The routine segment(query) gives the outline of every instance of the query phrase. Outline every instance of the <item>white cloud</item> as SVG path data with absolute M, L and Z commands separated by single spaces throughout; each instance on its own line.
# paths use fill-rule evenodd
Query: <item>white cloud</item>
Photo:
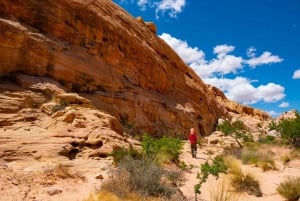
M 266 85 L 261 85 L 257 87 L 253 86 L 251 82 L 254 82 L 243 77 L 237 77 L 233 79 L 221 78 L 214 78 L 204 79 L 204 82 L 215 86 L 221 89 L 229 99 L 245 104 L 253 104 L 261 101 L 268 102 L 275 102 L 280 100 L 285 97 L 284 91 L 284 87 L 276 84 L 270 83 Z
M 203 51 L 198 49 L 197 47 L 189 47 L 186 41 L 185 41 L 172 37 L 170 34 L 164 33 L 163 34 L 159 36 L 161 38 L 171 46 L 178 54 L 183 60 L 185 63 L 189 64 L 199 62 L 205 61 L 204 60 L 205 55 Z
M 237 57 L 233 55 L 226 55 L 230 52 L 234 50 L 235 46 L 221 45 L 214 47 L 214 53 L 217 54 L 218 59 L 214 59 L 210 61 L 205 61 L 205 53 L 201 50 L 196 47 L 190 47 L 187 42 L 176 38 L 167 33 L 163 33 L 163 34 L 159 36 L 161 38 L 171 46 L 183 60 L 183 61 L 189 65 L 197 72 L 199 76 L 203 78 L 212 77 L 216 73 L 224 75 L 230 73 L 235 73 L 238 69 L 242 69 L 242 65 L 243 61 L 242 57 Z
M 176 18 L 179 13 L 183 12 L 183 10 L 186 4 L 186 0 L 119 0 L 117 1 L 121 4 L 126 4 L 130 3 L 133 4 L 137 4 L 137 6 L 139 6 L 142 11 L 144 11 L 148 8 L 156 10 L 155 11 L 156 18 L 159 18 L 160 14 L 164 15 L 166 12 L 168 16 L 172 18 Z
M 177 16 L 177 14 L 182 12 L 186 4 L 186 0 L 161 0 L 163 1 L 155 2 L 154 4 L 156 7 L 156 15 L 158 18 L 158 13 L 162 12 L 163 13 L 168 12 L 169 16 L 173 18 Z
M 225 57 L 228 53 L 233 51 L 236 48 L 233 46 L 229 46 L 225 44 L 223 45 L 219 45 L 214 48 L 214 53 L 218 55 L 217 56 L 219 59 Z
M 194 69 L 197 74 L 203 79 L 203 81 L 219 88 L 223 91 L 228 98 L 244 104 L 253 104 L 261 101 L 269 103 L 270 102 L 277 102 L 285 97 L 285 88 L 280 85 L 272 83 L 268 83 L 265 85 L 254 86 L 253 84 L 254 80 L 250 80 L 244 77 L 237 77 L 230 79 L 222 77 L 232 73 L 238 74 L 238 70 L 242 70 L 247 64 L 249 60 L 246 60 L 241 57 L 230 54 L 236 47 L 228 45 L 218 45 L 213 50 L 216 55 L 216 59 L 208 60 L 205 59 L 205 53 L 197 47 L 190 47 L 187 42 L 173 37 L 169 34 L 163 33 L 160 37 L 168 43 L 190 67 Z M 255 59 L 258 61 L 253 61 L 255 65 L 260 65 L 273 62 L 276 60 L 272 57 L 280 57 L 276 56 L 272 56 L 271 53 L 265 52 L 261 57 L 255 57 L 255 48 L 249 48 L 248 51 L 250 56 L 254 56 L 250 59 Z
M 256 48 L 252 47 L 251 47 L 249 48 L 248 48 L 247 52 L 247 56 L 251 58 L 255 57 L 256 55 Z
M 260 97 L 266 102 L 276 102 L 284 98 L 285 97 L 284 90 L 285 92 L 285 88 L 277 84 L 271 83 L 266 84 L 268 85 L 262 85 L 257 88 L 258 97 Z
M 285 108 L 289 107 L 289 103 L 287 102 L 282 102 L 279 106 L 279 107 L 284 108 Z
M 137 4 L 141 9 L 142 10 L 146 10 L 146 8 L 148 4 L 148 0 L 138 0 Z
M 245 62 L 249 65 L 249 66 L 254 68 L 259 65 L 274 63 L 282 62 L 284 60 L 280 58 L 280 57 L 276 55 L 272 55 L 272 53 L 267 51 L 265 51 L 261 56 L 257 57 L 253 57 Z
M 300 79 L 300 69 L 299 69 L 295 71 L 294 72 L 293 77 L 291 78 L 296 79 Z

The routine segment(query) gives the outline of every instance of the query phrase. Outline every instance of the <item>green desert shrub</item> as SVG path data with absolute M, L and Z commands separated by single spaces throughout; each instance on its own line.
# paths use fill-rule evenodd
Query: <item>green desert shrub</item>
M 159 139 L 155 139 L 145 134 L 143 137 L 142 142 L 142 146 L 144 154 L 150 158 L 152 157 L 156 162 L 161 163 L 170 162 L 174 162 L 178 163 L 180 154 L 183 147 L 183 142 L 180 138 L 163 137 Z
M 279 184 L 279 185 L 277 188 L 277 192 L 282 196 L 289 201 L 298 201 L 300 198 L 300 177 L 290 178 L 292 177 L 290 177 L 286 179 L 286 180 Z
M 296 118 L 292 119 L 284 119 L 278 122 L 279 123 L 273 122 L 269 125 L 270 130 L 276 130 L 281 134 L 281 138 L 284 143 L 290 144 L 296 147 L 300 147 L 300 115 L 298 111 L 296 113 Z
M 130 157 L 134 159 L 137 159 L 142 157 L 142 153 L 139 151 L 135 149 L 131 146 L 127 149 L 128 148 L 122 148 L 114 150 L 113 151 L 111 154 L 112 158 L 113 156 L 113 161 L 116 163 L 118 163 L 124 159 L 126 157 Z

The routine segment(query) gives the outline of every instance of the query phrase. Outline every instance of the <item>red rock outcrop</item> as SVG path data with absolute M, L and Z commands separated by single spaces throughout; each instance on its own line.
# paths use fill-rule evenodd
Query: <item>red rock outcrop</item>
M 140 132 L 148 132 L 159 135 L 169 133 L 183 134 L 192 126 L 196 127 L 204 135 L 210 134 L 213 130 L 218 118 L 223 115 L 225 110 L 216 100 L 212 92 L 163 40 L 156 36 L 154 24 L 142 23 L 131 16 L 125 11 L 109 0 L 25 0 L 1 0 L 0 5 L 0 77 L 8 76 L 12 77 L 17 73 L 39 76 L 50 76 L 64 86 L 67 91 L 83 93 L 79 94 L 90 100 L 97 108 L 105 111 L 119 119 L 125 125 L 129 125 Z

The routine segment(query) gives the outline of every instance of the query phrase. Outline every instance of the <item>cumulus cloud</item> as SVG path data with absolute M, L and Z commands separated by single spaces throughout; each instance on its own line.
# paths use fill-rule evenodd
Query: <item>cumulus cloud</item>
M 266 85 L 261 85 L 257 87 L 253 86 L 253 81 L 243 77 L 235 77 L 234 79 L 220 78 L 214 77 L 216 78 L 212 78 L 204 79 L 204 83 L 205 82 L 221 89 L 229 99 L 245 104 L 253 104 L 262 101 L 269 103 L 270 102 L 275 102 L 280 100 L 285 97 L 284 91 L 284 87 L 273 83 L 269 83 Z
M 205 55 L 203 51 L 198 49 L 197 47 L 189 47 L 186 41 L 185 41 L 172 37 L 170 34 L 164 33 L 163 34 L 159 36 L 161 38 L 171 46 L 180 56 L 185 63 L 189 64 L 198 62 L 202 63 L 204 60 Z
M 287 102 L 282 102 L 279 106 L 279 107 L 284 108 L 285 108 L 289 107 L 289 103 Z
M 161 12 L 163 13 L 167 12 L 169 16 L 173 18 L 177 16 L 177 14 L 182 12 L 184 7 L 185 7 L 186 3 L 186 1 L 184 0 L 161 0 L 163 1 L 155 2 L 154 4 L 156 7 L 156 15 L 158 18 L 158 14 Z
M 280 57 L 276 55 L 272 55 L 272 53 L 267 51 L 265 52 L 261 55 L 259 57 L 255 57 L 255 55 L 250 59 L 245 62 L 249 65 L 249 66 L 254 68 L 259 65 L 275 63 L 281 62 L 284 60 L 280 58 Z M 254 51 L 250 52 L 250 53 L 254 53 L 252 52 Z M 250 55 L 251 57 L 251 54 Z
M 225 44 L 223 45 L 219 45 L 214 48 L 214 53 L 218 55 L 217 56 L 218 58 L 222 58 L 226 56 L 229 52 L 232 52 L 235 48 L 234 46 L 230 46 Z
M 294 70 L 293 79 L 300 79 L 300 69 L 299 69 L 295 71 Z
M 120 0 L 118 1 L 122 4 L 133 3 L 140 7 L 141 10 L 143 11 L 147 9 L 147 8 L 154 9 L 155 11 L 156 18 L 160 18 L 159 17 L 161 14 L 163 15 L 166 14 L 170 17 L 172 18 L 176 18 L 179 13 L 183 12 L 183 10 L 186 4 L 186 0 Z
M 234 46 L 225 44 L 216 46 L 213 50 L 214 54 L 216 54 L 216 58 L 209 60 L 205 60 L 205 53 L 197 47 L 190 47 L 187 42 L 173 37 L 169 34 L 163 33 L 160 37 L 168 43 L 190 67 L 194 69 L 197 74 L 208 84 L 210 84 L 219 88 L 223 91 L 228 98 L 244 104 L 253 104 L 259 102 L 277 102 L 285 97 L 285 88 L 280 85 L 273 83 L 268 83 L 264 85 L 254 86 L 254 80 L 251 80 L 244 77 L 237 76 L 234 78 L 229 79 L 223 77 L 229 74 L 237 74 L 247 65 L 251 66 L 251 65 L 255 66 L 265 64 L 273 63 L 282 59 L 277 56 L 272 55 L 270 52 L 265 52 L 257 58 L 255 54 L 256 49 L 252 47 L 247 50 L 248 56 L 251 58 L 248 60 L 231 54 L 235 48 Z

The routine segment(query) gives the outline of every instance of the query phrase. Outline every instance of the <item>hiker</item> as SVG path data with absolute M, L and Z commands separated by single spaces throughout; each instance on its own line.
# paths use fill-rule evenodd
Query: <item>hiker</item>
M 189 136 L 188 138 L 190 142 L 191 148 L 192 157 L 195 158 L 196 158 L 197 148 L 197 136 L 195 132 L 195 130 L 196 129 L 192 128 L 191 127 Z

